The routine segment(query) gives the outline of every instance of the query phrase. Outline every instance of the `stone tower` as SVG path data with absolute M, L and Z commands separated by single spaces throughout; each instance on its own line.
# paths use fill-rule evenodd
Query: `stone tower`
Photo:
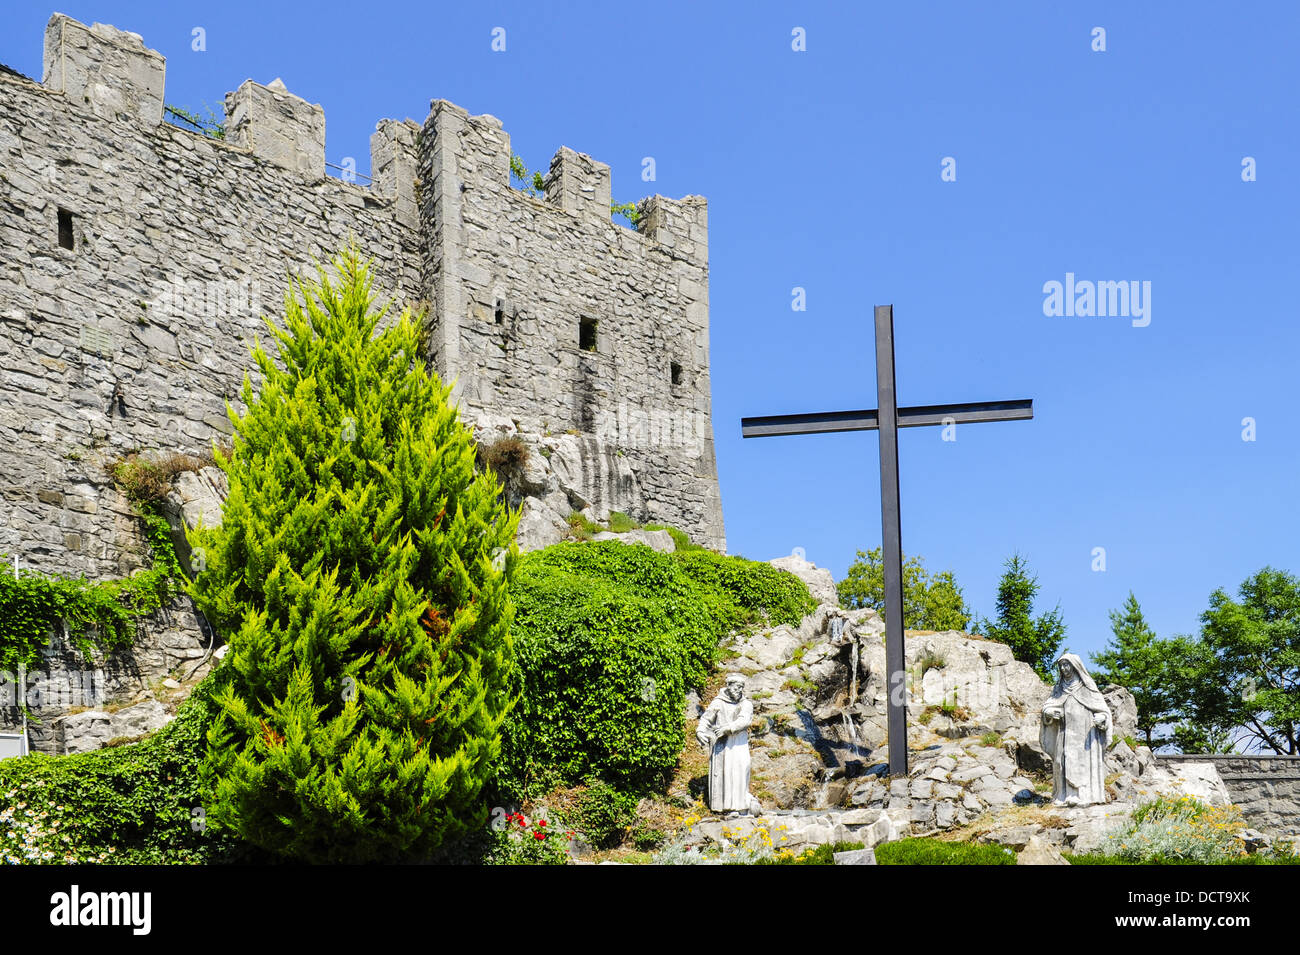
M 510 141 L 499 121 L 435 100 L 424 124 L 382 119 L 370 141 L 373 182 L 368 187 L 326 175 L 324 111 L 275 83 L 245 82 L 227 96 L 224 140 L 164 123 L 164 59 L 137 35 L 55 14 L 46 28 L 43 82 L 0 70 L 0 552 L 19 554 L 25 566 L 99 579 L 129 573 L 143 551 L 136 522 L 103 468 L 128 450 L 199 452 L 230 431 L 225 402 L 236 403 L 254 338 L 268 339 L 260 316 L 279 314 L 288 277 L 329 258 L 351 235 L 371 258 L 377 296 L 427 310 L 431 365 L 449 382 L 483 445 L 514 435 L 530 452 L 510 484 L 532 547 L 557 539 L 570 509 L 603 519 L 611 509 L 681 528 L 703 545 L 726 548 L 711 430 L 706 202 L 701 197 L 643 199 L 636 232 L 610 220 L 610 167 L 564 147 L 554 155 L 541 199 L 510 186 Z

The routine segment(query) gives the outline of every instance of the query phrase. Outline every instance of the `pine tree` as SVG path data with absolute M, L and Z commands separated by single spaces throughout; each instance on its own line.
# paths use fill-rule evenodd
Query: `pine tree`
M 517 555 L 513 539 L 518 516 L 501 505 L 496 478 L 475 471 L 475 446 L 440 381 L 425 370 L 416 322 L 409 311 L 379 332 L 388 308 L 374 309 L 368 268 L 352 246 L 335 258 L 336 281 L 319 268 L 319 280 L 290 283 L 283 329 L 268 321 L 278 352 L 278 365 L 259 344 L 252 353 L 263 380 L 257 394 L 246 376 L 243 417 L 230 412 L 235 434 L 230 457 L 217 456 L 230 485 L 222 527 L 194 534 L 195 599 L 228 640 L 230 650 L 218 673 L 220 715 L 210 729 L 203 778 L 210 790 L 209 821 L 234 828 L 244 839 L 291 858 L 317 863 L 416 860 L 484 820 L 480 792 L 499 750 L 499 729 L 513 701 L 509 689 L 513 664 L 508 587 Z
M 997 622 L 984 620 L 979 629 L 986 637 L 1010 645 L 1015 659 L 1031 664 L 1042 678 L 1050 679 L 1049 672 L 1065 636 L 1066 629 L 1059 612 L 1059 607 L 1036 618 L 1032 616 L 1034 602 L 1039 590 L 1037 579 L 1029 574 L 1027 563 L 1016 553 L 1004 565 L 1006 569 L 999 583 L 997 602 Z
M 1159 640 L 1147 623 L 1135 596 L 1131 591 L 1122 608 L 1109 613 L 1113 637 L 1101 652 L 1092 655 L 1098 683 L 1116 683 L 1129 690 L 1133 696 L 1138 710 L 1138 728 L 1145 738 L 1146 745 L 1155 748 L 1169 742 L 1169 738 L 1155 735 L 1156 727 L 1172 718 L 1172 702 L 1170 698 L 1171 676 L 1167 667 L 1169 643 Z

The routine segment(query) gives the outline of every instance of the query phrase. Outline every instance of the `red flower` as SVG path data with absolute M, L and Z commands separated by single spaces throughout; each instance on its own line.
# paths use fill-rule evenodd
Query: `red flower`
M 546 837 L 544 833 L 540 831 L 534 831 L 534 837 L 539 840 L 544 840 Z
M 542 827 L 544 827 L 548 824 L 546 819 L 542 819 L 538 821 L 538 825 Z

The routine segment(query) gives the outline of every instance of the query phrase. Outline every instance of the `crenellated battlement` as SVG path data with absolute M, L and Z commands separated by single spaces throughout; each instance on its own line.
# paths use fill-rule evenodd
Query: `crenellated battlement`
M 62 14 L 55 13 L 48 22 L 44 39 L 43 84 L 52 90 L 63 93 L 73 102 L 79 102 L 101 118 L 138 122 L 145 126 L 156 126 L 163 121 L 165 60 L 160 53 L 146 47 L 140 35 L 97 23 L 90 27 Z
M 46 26 L 42 84 L 52 92 L 62 93 L 74 108 L 87 110 L 102 119 L 153 128 L 164 122 L 166 63 L 161 53 L 146 46 L 141 35 L 98 23 L 89 26 L 56 12 Z M 225 144 L 312 180 L 326 176 L 325 110 L 290 91 L 278 77 L 266 85 L 248 78 L 225 97 Z M 442 135 L 466 140 L 466 150 L 474 152 L 480 165 L 466 168 L 482 183 L 510 189 L 510 138 L 496 116 L 471 114 L 449 101 L 434 99 L 425 125 L 435 137 Z M 563 145 L 554 153 L 544 180 L 544 200 L 564 211 L 608 221 L 612 191 L 610 166 Z M 380 119 L 371 138 L 371 187 L 375 193 L 395 200 L 408 218 L 414 208 L 417 155 L 421 126 L 411 120 Z M 652 209 L 638 231 L 652 241 L 707 258 L 707 228 L 694 213 L 684 216 L 668 209 L 675 201 L 653 195 L 640 201 L 637 210 Z M 680 202 L 703 205 L 703 197 L 688 197 Z
M 611 167 L 565 146 L 555 151 L 539 198 L 510 185 L 511 139 L 500 121 L 435 98 L 424 121 L 380 119 L 370 140 L 371 181 L 367 187 L 326 175 L 326 111 L 284 85 L 246 80 L 227 96 L 224 140 L 164 123 L 166 63 L 139 35 L 54 13 L 45 32 L 43 83 L 0 72 L 0 216 L 0 488 L 0 547 L 32 566 L 97 578 L 125 573 L 138 546 L 129 508 L 108 480 L 103 466 L 130 449 L 198 453 L 230 430 L 225 403 L 236 403 L 253 339 L 266 337 L 261 315 L 279 313 L 289 274 L 326 260 L 351 236 L 372 257 L 375 294 L 427 312 L 430 363 L 453 387 L 464 414 L 474 422 L 504 422 L 531 441 L 567 436 L 550 466 L 569 497 L 550 501 L 554 514 L 589 501 L 598 514 L 610 508 L 680 527 L 706 545 L 725 547 L 713 447 L 709 369 L 707 203 L 699 196 L 644 198 L 635 232 L 611 220 Z

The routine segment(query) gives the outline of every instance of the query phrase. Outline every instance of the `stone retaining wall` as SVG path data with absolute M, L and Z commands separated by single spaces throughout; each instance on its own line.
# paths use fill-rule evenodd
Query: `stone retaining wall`
M 1251 826 L 1274 834 L 1300 835 L 1300 756 L 1230 755 L 1180 755 L 1158 755 L 1160 763 L 1208 762 L 1216 766 L 1235 803 L 1240 806 Z

